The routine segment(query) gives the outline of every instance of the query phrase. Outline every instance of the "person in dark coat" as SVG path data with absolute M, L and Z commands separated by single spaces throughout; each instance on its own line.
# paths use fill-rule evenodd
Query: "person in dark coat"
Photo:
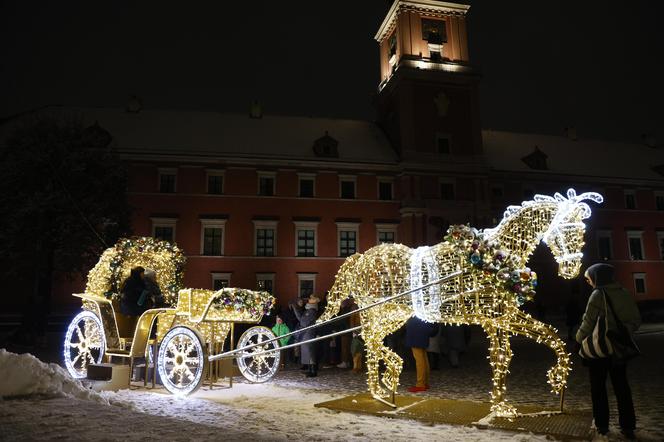
M 293 312 L 298 320 L 301 329 L 314 324 L 318 316 L 318 307 L 319 299 L 312 294 L 302 310 L 293 307 Z M 307 377 L 316 377 L 317 375 L 316 343 L 309 343 L 301 345 L 301 363 L 308 366 Z M 300 342 L 315 338 L 316 334 L 316 329 L 311 329 L 298 334 Z
M 614 345 L 614 353 L 610 358 L 584 359 L 584 365 L 588 365 L 589 369 L 594 422 L 598 432 L 604 435 L 608 433 L 609 423 L 609 407 L 606 386 L 607 374 L 611 379 L 618 404 L 619 422 L 622 432 L 627 439 L 635 439 L 634 431 L 636 426 L 636 421 L 631 391 L 626 375 L 626 360 L 622 359 L 619 345 Z M 618 331 L 615 316 L 622 322 L 630 333 L 634 333 L 639 327 L 641 322 L 638 309 L 630 293 L 614 281 L 614 267 L 608 264 L 600 263 L 591 266 L 586 270 L 585 275 L 586 280 L 594 289 L 590 297 L 578 331 L 576 335 L 576 340 L 580 345 L 586 337 L 592 334 L 599 315 L 605 311 L 605 295 L 610 302 L 609 307 L 613 312 L 607 314 L 608 330 Z
M 138 304 L 139 299 L 145 289 L 144 276 L 145 268 L 138 266 L 131 269 L 130 276 L 122 283 L 120 292 L 121 294 L 120 307 L 122 314 L 129 316 L 140 316 L 146 309 Z
M 145 288 L 139 299 L 138 304 L 146 309 L 151 308 L 159 308 L 164 306 L 165 302 L 162 292 L 156 279 L 156 272 L 151 269 L 145 269 L 143 281 L 145 286 Z
M 426 322 L 413 315 L 408 321 L 406 325 L 406 346 L 410 347 L 416 364 L 417 381 L 415 386 L 408 388 L 409 392 L 419 392 L 429 390 L 429 378 L 430 368 L 426 349 L 429 347 L 429 338 L 436 335 L 438 330 L 438 324 Z

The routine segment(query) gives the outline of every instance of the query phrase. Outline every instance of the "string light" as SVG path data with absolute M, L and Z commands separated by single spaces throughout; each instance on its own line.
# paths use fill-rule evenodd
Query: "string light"
M 97 264 L 88 274 L 86 293 L 102 296 L 113 299 L 119 299 L 121 283 L 128 277 L 132 268 L 138 266 L 155 270 L 157 280 L 167 305 L 174 305 L 177 300 L 178 290 L 182 288 L 184 269 L 186 258 L 182 252 L 176 245 L 149 237 L 122 238 L 112 247 L 105 250 Z
M 384 337 L 400 329 L 413 314 L 424 321 L 459 325 L 464 324 L 480 325 L 489 338 L 489 362 L 492 369 L 491 409 L 498 416 L 512 417 L 517 410 L 506 401 L 506 378 L 512 355 L 509 339 L 511 335 L 521 335 L 548 346 L 556 356 L 556 364 L 546 374 L 553 393 L 560 393 L 565 387 L 571 363 L 563 341 L 557 335 L 557 330 L 521 311 L 518 307 L 535 294 L 538 276 L 525 265 L 539 242 L 546 241 L 559 264 L 558 274 L 566 279 L 576 276 L 580 270 L 585 229 L 584 220 L 592 214 L 584 199 L 602 203 L 602 196 L 596 193 L 577 194 L 569 188 L 566 198 L 557 192 L 554 196 L 536 195 L 532 201 L 525 201 L 519 206 L 509 206 L 496 228 L 479 231 L 468 226 L 450 226 L 444 242 L 432 246 L 412 249 L 400 244 L 382 244 L 348 258 L 341 266 L 328 296 L 328 307 L 318 322 L 326 321 L 338 313 L 342 300 L 351 295 L 361 308 L 381 299 L 422 285 L 455 271 L 463 271 L 460 276 L 445 282 L 439 286 L 415 291 L 409 299 L 401 298 L 361 312 L 362 330 L 367 356 L 367 382 L 370 393 L 377 399 L 384 401 L 396 392 L 403 363 L 398 355 L 383 345 Z M 442 301 L 441 294 L 462 294 Z M 381 361 L 386 368 L 379 378 L 379 365 Z

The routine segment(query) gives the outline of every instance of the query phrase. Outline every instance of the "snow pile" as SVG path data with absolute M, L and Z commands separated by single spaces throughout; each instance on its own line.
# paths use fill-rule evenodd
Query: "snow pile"
M 46 364 L 30 354 L 16 354 L 0 348 L 0 398 L 22 396 L 39 395 L 53 397 L 69 397 L 94 401 L 100 403 L 109 404 L 109 401 L 96 392 L 86 388 L 77 380 L 72 378 L 66 370 L 54 363 Z

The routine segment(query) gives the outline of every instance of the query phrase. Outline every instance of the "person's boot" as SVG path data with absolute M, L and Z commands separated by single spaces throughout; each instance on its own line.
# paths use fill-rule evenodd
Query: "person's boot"
M 316 377 L 317 375 L 317 364 L 310 364 L 308 373 L 305 375 L 308 377 Z

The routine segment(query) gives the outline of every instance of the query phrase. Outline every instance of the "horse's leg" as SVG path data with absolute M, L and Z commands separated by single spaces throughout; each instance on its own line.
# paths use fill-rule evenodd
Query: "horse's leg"
M 566 386 L 567 377 L 570 370 L 570 361 L 565 344 L 560 338 L 553 327 L 537 320 L 519 310 L 514 320 L 508 326 L 511 332 L 528 337 L 539 343 L 543 343 L 551 348 L 556 355 L 557 359 L 556 365 L 547 371 L 548 381 L 552 388 L 552 391 L 557 394 L 562 392 Z
M 500 417 L 512 417 L 516 415 L 516 409 L 507 403 L 505 396 L 506 392 L 506 378 L 512 354 L 509 338 L 509 332 L 502 327 L 501 325 L 487 322 L 482 325 L 490 341 L 489 356 L 492 373 L 491 411 Z
M 390 305 L 377 307 L 365 312 L 367 314 L 362 317 L 363 325 L 362 335 L 365 341 L 367 359 L 368 385 L 372 396 L 380 398 L 387 398 L 395 393 L 399 382 L 399 378 L 402 370 L 403 361 L 399 356 L 384 345 L 383 341 L 385 337 L 400 328 L 412 314 L 401 306 Z M 379 365 L 380 360 L 384 361 L 386 369 L 382 377 L 382 386 L 379 377 Z M 373 323 L 373 328 L 369 327 Z M 388 388 L 387 392 L 384 387 Z

